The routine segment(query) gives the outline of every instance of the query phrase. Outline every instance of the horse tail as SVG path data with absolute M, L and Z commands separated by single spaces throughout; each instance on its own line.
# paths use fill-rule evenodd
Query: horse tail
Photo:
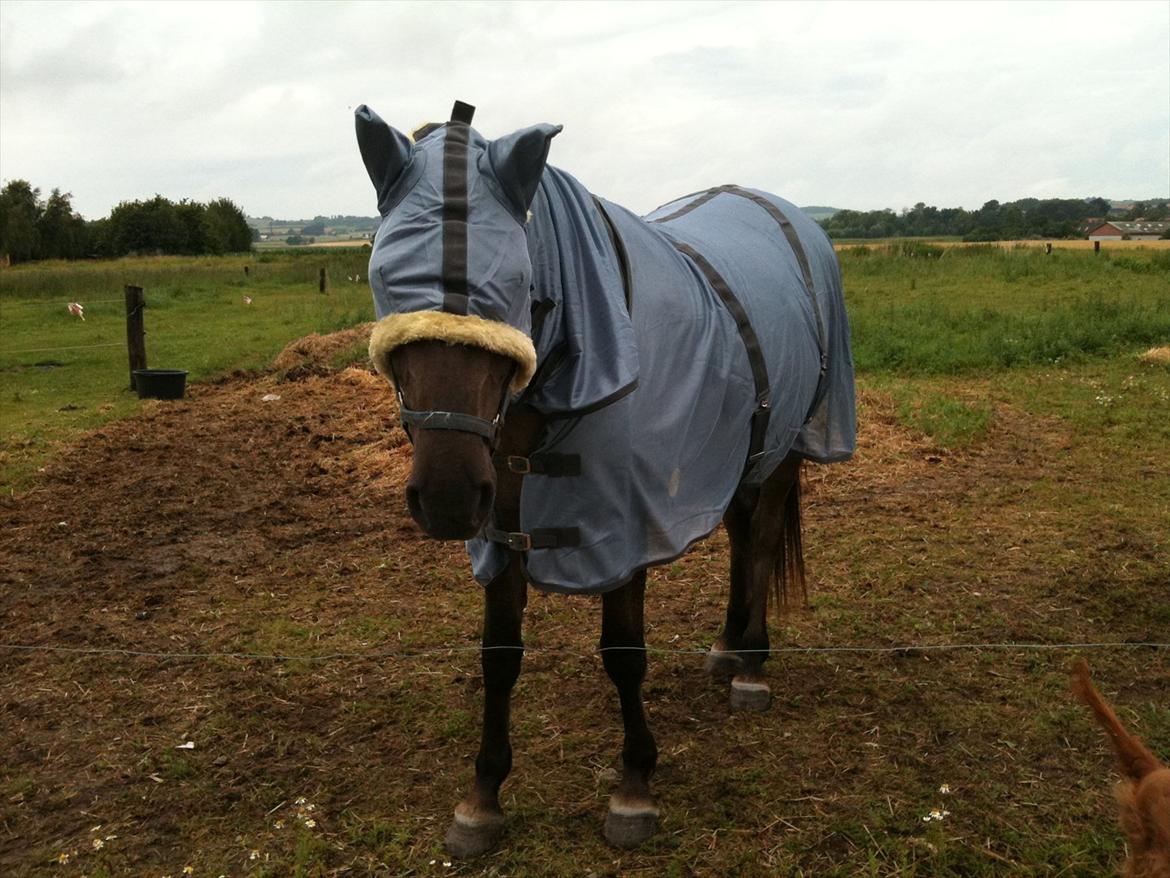
M 801 512 L 801 478 L 802 462 L 798 461 L 782 508 L 779 539 L 773 565 L 772 592 L 777 609 L 806 604 L 808 597 L 803 554 Z
M 1088 706 L 1113 743 L 1123 774 L 1137 782 L 1162 766 L 1160 762 L 1142 743 L 1125 729 L 1110 706 L 1090 681 L 1088 664 L 1083 658 L 1078 658 L 1072 668 L 1072 689 L 1074 694 Z

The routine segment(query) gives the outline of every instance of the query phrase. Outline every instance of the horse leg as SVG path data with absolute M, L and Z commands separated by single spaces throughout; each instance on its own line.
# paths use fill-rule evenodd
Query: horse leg
M 730 701 L 732 710 L 766 710 L 770 703 L 770 689 L 763 674 L 763 664 L 768 658 L 770 646 L 767 628 L 768 586 L 774 583 L 777 601 L 782 602 L 792 588 L 804 588 L 804 575 L 800 536 L 799 491 L 800 457 L 789 456 L 758 489 L 744 487 L 738 491 L 725 516 L 731 551 L 731 588 L 724 631 L 708 658 L 708 668 L 715 673 L 732 674 Z
M 509 720 L 511 691 L 520 671 L 522 655 L 522 618 L 528 591 L 517 561 L 513 560 L 485 589 L 485 609 L 481 659 L 484 690 L 484 706 L 481 745 L 476 761 L 476 774 L 472 789 L 456 807 L 453 821 L 446 835 L 445 849 L 451 856 L 464 858 L 478 856 L 491 848 L 498 841 L 504 826 L 504 815 L 499 804 L 498 791 L 512 767 L 512 750 L 509 738 Z
M 743 669 L 743 658 L 730 647 L 740 645 L 751 614 L 749 587 L 751 517 L 757 505 L 760 491 L 758 487 L 741 486 L 735 493 L 723 519 L 730 546 L 730 588 L 724 628 L 712 646 L 705 660 L 705 669 L 715 680 L 728 681 Z
M 658 809 L 650 790 L 649 782 L 657 761 L 657 748 L 646 721 L 641 696 L 641 688 L 647 665 L 645 649 L 643 611 L 646 575 L 644 571 L 637 573 L 626 585 L 603 595 L 603 615 L 600 645 L 605 669 L 617 689 L 624 727 L 623 770 L 620 783 L 610 799 L 604 830 L 606 841 L 617 847 L 628 848 L 638 846 L 657 830 Z

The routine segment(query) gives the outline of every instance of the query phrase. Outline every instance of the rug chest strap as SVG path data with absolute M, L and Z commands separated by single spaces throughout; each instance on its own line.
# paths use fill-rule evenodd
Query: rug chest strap
M 537 549 L 575 547 L 580 544 L 580 528 L 535 528 L 528 532 L 507 532 L 489 525 L 484 528 L 482 533 L 488 540 L 503 544 L 515 551 L 526 551 Z
M 493 463 L 497 468 L 521 475 L 536 474 L 551 477 L 573 477 L 581 475 L 581 463 L 579 454 L 538 453 L 527 456 L 498 453 L 493 456 Z

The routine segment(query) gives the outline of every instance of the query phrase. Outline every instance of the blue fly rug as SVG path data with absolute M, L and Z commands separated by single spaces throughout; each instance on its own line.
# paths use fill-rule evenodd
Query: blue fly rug
M 400 167 L 391 180 L 380 179 L 363 143 L 363 154 L 378 191 L 382 219 L 371 256 L 369 273 L 378 320 L 371 343 L 372 360 L 390 378 L 389 354 L 396 346 L 424 338 L 481 346 L 516 361 L 513 404 L 525 404 L 544 415 L 547 425 L 539 446 L 525 461 L 520 510 L 521 533 L 501 533 L 490 526 L 467 544 L 476 578 L 486 583 L 504 570 L 511 550 L 521 550 L 527 579 L 541 590 L 597 594 L 620 586 L 640 569 L 676 558 L 718 526 L 738 486 L 763 482 L 790 452 L 823 464 L 848 459 L 855 446 L 855 404 L 850 339 L 838 265 L 831 244 L 819 226 L 789 202 L 762 191 L 727 185 L 683 197 L 642 217 L 591 194 L 570 174 L 543 163 L 556 126 L 537 126 L 490 143 L 470 126 L 470 112 L 411 143 L 391 128 Z M 375 129 L 384 139 L 386 124 L 364 106 L 358 110 L 359 143 Z M 516 163 L 525 160 L 543 168 L 518 200 Z

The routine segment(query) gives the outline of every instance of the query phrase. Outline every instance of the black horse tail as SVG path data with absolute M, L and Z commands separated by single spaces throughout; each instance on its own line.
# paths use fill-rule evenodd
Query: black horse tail
M 773 564 L 772 593 L 777 608 L 803 606 L 807 605 L 808 595 L 802 541 L 801 500 L 801 480 L 802 462 L 797 461 L 781 513 L 780 531 Z

